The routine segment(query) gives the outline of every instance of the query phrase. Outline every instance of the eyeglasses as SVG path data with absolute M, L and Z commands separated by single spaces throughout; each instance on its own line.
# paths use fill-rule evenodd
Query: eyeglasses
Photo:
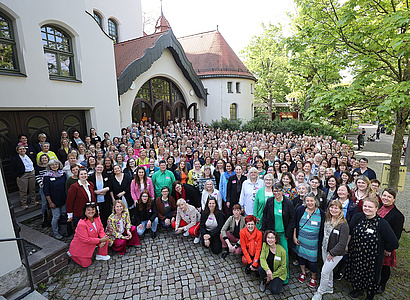
M 283 192 L 279 190 L 273 190 L 272 193 L 276 194 L 281 193 Z

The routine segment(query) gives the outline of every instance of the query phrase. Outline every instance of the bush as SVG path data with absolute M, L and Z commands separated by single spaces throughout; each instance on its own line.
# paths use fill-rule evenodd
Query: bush
M 240 130 L 242 125 L 242 121 L 240 119 L 234 120 L 230 120 L 226 118 L 222 117 L 223 118 L 219 121 L 212 120 L 210 126 L 215 129 L 219 128 L 222 130 L 230 130 L 234 131 L 236 130 Z
M 283 121 L 276 120 L 272 121 L 266 116 L 258 116 L 243 125 L 242 130 L 252 132 L 262 132 L 263 128 L 267 132 L 280 133 L 284 133 L 291 132 L 296 135 L 308 134 L 315 136 L 321 135 L 326 136 L 331 136 L 336 139 L 344 143 L 349 142 L 342 138 L 341 134 L 333 127 L 329 125 L 323 124 L 316 124 L 309 121 L 300 121 L 295 119 L 291 119 Z

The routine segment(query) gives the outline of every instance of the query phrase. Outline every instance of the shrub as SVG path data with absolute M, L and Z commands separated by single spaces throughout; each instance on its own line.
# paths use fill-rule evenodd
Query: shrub
M 223 118 L 219 121 L 212 120 L 210 126 L 215 129 L 219 128 L 222 130 L 230 130 L 234 131 L 236 130 L 240 130 L 242 125 L 242 121 L 240 119 L 234 120 L 230 120 L 226 118 L 222 117 Z

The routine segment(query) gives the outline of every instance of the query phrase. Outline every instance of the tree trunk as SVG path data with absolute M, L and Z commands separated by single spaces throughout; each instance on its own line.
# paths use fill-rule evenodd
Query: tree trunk
M 404 161 L 404 165 L 408 166 L 409 168 L 409 165 L 408 165 L 410 162 L 410 153 L 407 149 Z M 410 133 L 408 136 L 407 142 L 406 146 L 407 144 L 407 148 L 410 144 Z
M 399 170 L 401 162 L 402 146 L 404 133 L 407 125 L 407 119 L 403 116 L 407 116 L 407 111 L 400 111 L 396 113 L 396 126 L 394 139 L 392 147 L 392 154 L 390 166 L 389 187 L 397 191 L 399 180 Z

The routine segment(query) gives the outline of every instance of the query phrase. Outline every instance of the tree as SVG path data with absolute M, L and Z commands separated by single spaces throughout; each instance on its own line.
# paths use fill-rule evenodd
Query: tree
M 313 102 L 316 107 L 326 106 L 335 107 L 372 108 L 381 120 L 394 116 L 396 122 L 394 141 L 392 147 L 391 172 L 389 182 L 390 187 L 397 188 L 401 155 L 401 148 L 405 129 L 408 125 L 410 112 L 410 38 L 409 27 L 410 19 L 409 0 L 396 1 L 378 0 L 349 0 L 343 3 L 336 0 L 296 0 L 300 16 L 307 20 L 307 26 L 302 30 L 312 32 L 311 38 L 304 42 L 314 46 L 325 46 L 332 49 L 336 49 L 342 53 L 352 72 L 353 80 L 350 86 L 336 85 L 327 90 L 317 86 L 315 98 Z
M 282 34 L 282 29 L 280 25 L 276 26 L 270 24 L 266 26 L 262 24 L 263 28 L 262 35 L 253 37 L 250 44 L 241 53 L 245 59 L 245 64 L 250 71 L 254 74 L 258 81 L 255 86 L 255 98 L 265 100 L 268 104 L 269 116 L 272 112 L 272 101 L 282 102 L 286 102 L 286 95 L 290 93 L 290 89 L 288 79 L 288 74 L 286 69 L 287 61 L 286 51 L 284 42 L 284 38 Z

